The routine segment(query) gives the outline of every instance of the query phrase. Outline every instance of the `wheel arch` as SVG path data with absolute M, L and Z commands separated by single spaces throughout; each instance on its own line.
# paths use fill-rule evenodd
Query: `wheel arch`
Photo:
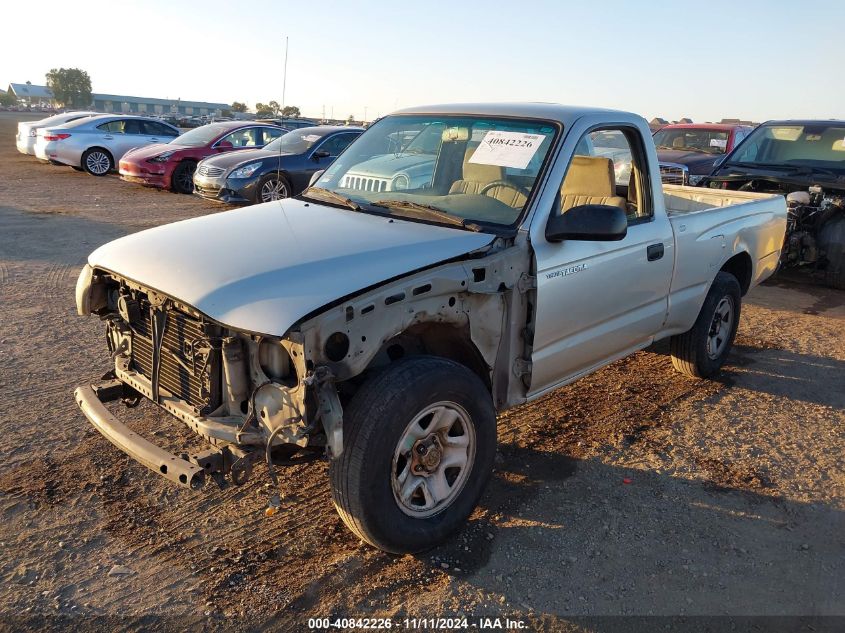
M 720 272 L 725 272 L 733 275 L 739 281 L 742 297 L 746 294 L 750 288 L 751 283 L 753 276 L 753 263 L 751 257 L 747 251 L 741 251 L 727 260 L 720 269 Z
M 473 340 L 468 326 L 436 321 L 425 321 L 415 323 L 398 334 L 385 341 L 367 367 L 365 373 L 379 367 L 408 357 L 421 355 L 445 358 L 464 366 L 480 378 L 488 391 L 492 391 L 490 368 L 485 361 L 481 352 Z

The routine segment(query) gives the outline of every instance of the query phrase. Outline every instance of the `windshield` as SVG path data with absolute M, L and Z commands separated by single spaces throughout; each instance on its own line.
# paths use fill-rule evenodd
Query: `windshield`
M 480 116 L 396 115 L 383 118 L 369 128 L 329 167 L 313 188 L 305 192 L 306 197 L 345 200 L 345 206 L 371 212 L 410 216 L 425 221 L 463 225 L 481 223 L 510 226 L 518 221 L 539 178 L 547 156 L 557 134 L 557 127 L 546 121 L 492 118 Z
M 264 146 L 264 149 L 269 151 L 296 154 L 300 154 L 306 152 L 326 135 L 325 132 L 316 130 L 312 128 L 301 128 L 284 134 L 278 138 Z
M 660 149 L 691 151 L 715 154 L 722 154 L 726 152 L 730 132 L 725 131 L 691 128 L 665 128 L 656 132 L 653 137 L 655 145 Z
M 174 145 L 186 147 L 204 147 L 220 135 L 233 129 L 231 125 L 219 124 L 208 124 L 189 131 L 179 136 L 170 143 Z
M 754 130 L 731 156 L 730 163 L 753 164 L 773 166 L 816 168 L 832 169 L 838 171 L 845 171 L 845 124 L 821 123 L 810 125 L 794 125 L 764 124 Z

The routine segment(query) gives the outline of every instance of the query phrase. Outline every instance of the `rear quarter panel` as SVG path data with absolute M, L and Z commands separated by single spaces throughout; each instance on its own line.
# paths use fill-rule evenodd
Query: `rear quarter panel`
M 786 224 L 786 204 L 783 196 L 745 192 L 725 192 L 689 187 L 664 186 L 664 198 L 675 238 L 675 264 L 670 292 L 668 318 L 659 338 L 687 331 L 694 323 L 716 274 L 729 259 L 741 253 L 748 253 L 752 266 L 750 287 L 757 285 L 775 272 L 783 243 Z

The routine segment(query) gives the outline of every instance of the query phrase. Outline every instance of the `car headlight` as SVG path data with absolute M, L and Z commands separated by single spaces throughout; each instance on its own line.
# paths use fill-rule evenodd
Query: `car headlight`
M 692 186 L 696 186 L 707 176 L 703 175 L 694 175 L 690 174 L 688 177 L 688 184 Z
M 262 164 L 259 162 L 255 162 L 241 167 L 235 170 L 231 173 L 229 177 L 234 178 L 248 178 L 252 176 L 259 168 Z
M 149 162 L 159 163 L 167 161 L 174 153 L 173 149 L 169 151 L 166 151 L 152 158 L 148 159 L 148 163 Z
M 392 179 L 391 190 L 396 191 L 401 190 L 405 190 L 409 188 L 409 179 L 407 175 L 403 174 L 399 174 Z

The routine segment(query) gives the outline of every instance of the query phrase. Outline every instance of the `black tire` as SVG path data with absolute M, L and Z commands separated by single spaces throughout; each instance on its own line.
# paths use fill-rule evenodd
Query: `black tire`
M 695 323 L 690 330 L 682 334 L 670 337 L 670 351 L 674 368 L 685 375 L 698 378 L 708 378 L 717 374 L 725 362 L 733 344 L 739 321 L 741 309 L 741 290 L 738 280 L 729 273 L 719 271 L 710 289 Z M 730 324 L 723 318 L 716 319 L 717 310 L 722 308 L 724 300 L 730 303 L 731 315 Z M 721 337 L 718 332 L 724 330 Z
M 87 150 L 82 154 L 81 161 L 81 165 L 82 169 L 91 175 L 98 176 L 105 176 L 114 169 L 114 160 L 110 152 L 102 148 L 94 147 Z
M 417 356 L 398 361 L 367 380 L 358 391 L 344 414 L 344 450 L 340 457 L 332 460 L 330 468 L 333 502 L 343 521 L 361 539 L 382 550 L 394 553 L 415 553 L 434 547 L 463 525 L 475 507 L 492 473 L 496 447 L 496 417 L 490 394 L 478 376 L 465 367 L 447 359 L 427 356 Z M 423 415 L 418 427 L 413 424 L 427 408 L 443 405 L 459 406 L 447 411 L 461 411 L 473 427 L 454 437 L 451 430 L 445 431 L 446 439 L 453 440 L 468 435 L 467 446 L 474 444 L 473 455 L 455 476 L 441 507 L 433 505 L 428 516 L 412 515 L 400 504 L 396 472 L 404 469 L 396 465 L 400 439 L 406 438 L 409 429 L 435 424 L 433 415 L 426 424 Z M 419 443 L 430 439 L 424 437 L 413 444 L 405 444 L 409 456 L 419 457 Z M 411 472 L 413 462 L 406 460 L 407 472 Z M 414 475 L 417 482 L 428 475 Z M 435 453 L 439 456 L 447 454 L 444 449 Z M 458 418 L 460 430 L 465 418 Z
M 256 185 L 255 194 L 255 203 L 259 204 L 264 202 L 268 202 L 273 200 L 286 198 L 292 196 L 292 189 L 289 180 L 283 175 L 272 172 L 262 177 Z M 278 197 L 274 198 L 266 196 L 270 193 L 265 189 L 276 187 Z
M 845 217 L 840 216 L 829 220 L 821 227 L 818 233 L 818 245 L 823 252 L 826 260 L 824 274 L 824 279 L 827 286 L 845 291 Z
M 176 167 L 171 177 L 171 190 L 177 193 L 190 194 L 194 191 L 193 176 L 197 165 L 196 161 L 186 160 L 179 163 Z
M 83 172 L 84 171 L 82 167 L 71 165 L 72 169 L 79 172 Z

